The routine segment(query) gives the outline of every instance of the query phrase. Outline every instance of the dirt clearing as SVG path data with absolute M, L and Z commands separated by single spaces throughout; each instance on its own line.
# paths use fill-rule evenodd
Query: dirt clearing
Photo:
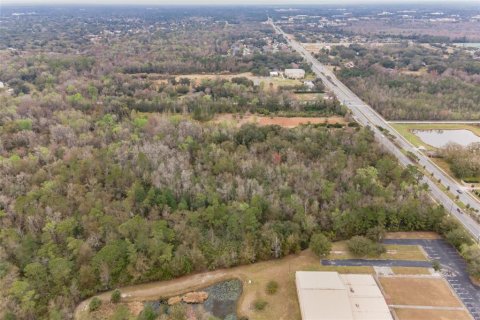
M 262 126 L 269 125 L 278 125 L 287 128 L 293 128 L 303 124 L 346 124 L 347 122 L 345 118 L 339 116 L 325 117 L 278 117 L 274 116 L 270 117 L 266 116 L 250 115 L 242 115 L 244 116 L 229 114 L 223 114 L 215 117 L 213 122 L 218 123 L 225 123 L 240 126 L 247 123 L 255 123 Z
M 389 305 L 427 306 L 438 307 L 464 307 L 458 299 L 453 293 L 449 286 L 443 278 L 424 278 L 394 277 L 381 277 L 379 280 L 384 290 L 386 300 Z

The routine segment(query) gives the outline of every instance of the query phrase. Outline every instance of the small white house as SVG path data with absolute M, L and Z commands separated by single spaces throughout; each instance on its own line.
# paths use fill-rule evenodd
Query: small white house
M 278 77 L 279 76 L 279 72 L 277 71 L 271 71 L 270 73 L 270 77 Z
M 0 89 L 4 88 L 5 86 L 3 82 L 1 80 L 0 82 Z
M 304 83 L 303 83 L 305 87 L 309 90 L 313 90 L 315 86 L 316 85 L 312 82 L 314 81 L 304 81 Z
M 301 69 L 285 69 L 284 76 L 290 79 L 303 79 L 305 76 L 305 70 Z

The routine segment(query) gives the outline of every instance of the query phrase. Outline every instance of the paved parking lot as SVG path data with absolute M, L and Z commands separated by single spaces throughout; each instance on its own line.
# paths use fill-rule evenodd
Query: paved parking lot
M 439 261 L 442 266 L 442 273 L 445 278 L 465 305 L 475 320 L 480 320 L 480 288 L 472 283 L 468 275 L 466 263 L 454 248 L 442 239 L 434 240 L 408 239 L 388 239 L 384 240 L 385 244 L 421 245 L 431 259 Z

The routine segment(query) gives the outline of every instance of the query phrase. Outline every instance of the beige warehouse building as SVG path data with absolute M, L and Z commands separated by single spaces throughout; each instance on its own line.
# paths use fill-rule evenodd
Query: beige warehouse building
M 301 69 L 285 69 L 284 74 L 286 78 L 293 79 L 303 79 L 305 76 L 305 70 Z
M 349 274 L 341 275 L 336 272 L 308 272 L 300 271 L 296 273 L 296 281 L 297 291 L 302 317 L 303 320 L 391 320 L 393 319 L 382 293 L 375 280 L 371 275 L 365 275 Z

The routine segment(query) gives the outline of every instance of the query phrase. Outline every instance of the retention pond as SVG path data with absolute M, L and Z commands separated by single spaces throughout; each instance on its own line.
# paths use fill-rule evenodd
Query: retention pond
M 458 130 L 413 130 L 412 132 L 422 140 L 423 142 L 436 148 L 440 148 L 445 147 L 449 143 L 455 143 L 459 144 L 463 146 L 467 146 L 472 143 L 480 142 L 480 137 L 471 131 L 464 129 Z

